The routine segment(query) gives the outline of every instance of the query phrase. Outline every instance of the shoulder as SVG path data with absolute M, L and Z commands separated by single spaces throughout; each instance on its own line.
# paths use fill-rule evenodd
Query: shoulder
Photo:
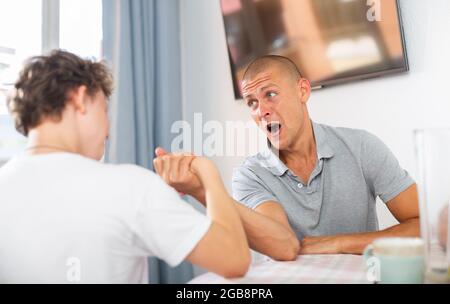
M 161 190 L 165 190 L 166 188 L 170 188 L 157 174 L 150 170 L 136 165 L 130 164 L 122 164 L 118 165 L 114 164 L 101 164 L 101 170 L 104 175 L 111 179 L 120 180 L 121 183 L 125 183 L 137 186 L 141 186 L 145 188 L 151 188 L 156 191 Z
M 334 127 L 322 124 L 318 124 L 318 127 L 322 129 L 325 134 L 327 138 L 327 142 L 333 145 L 338 145 L 343 144 L 349 148 L 353 151 L 357 150 L 358 151 L 362 149 L 367 146 L 379 146 L 384 144 L 376 135 L 366 130 L 342 127 Z
M 239 166 L 234 169 L 234 172 L 253 171 L 258 170 L 262 168 L 267 167 L 269 163 L 268 156 L 269 158 L 269 152 L 261 152 L 254 155 L 250 156 L 247 157 Z
M 120 194 L 124 194 L 131 200 L 132 200 L 138 204 L 138 209 L 142 210 L 141 208 L 159 209 L 172 202 L 178 203 L 181 199 L 179 194 L 171 187 L 158 175 L 152 171 L 145 168 L 130 164 L 123 164 L 119 165 L 111 164 L 103 164 L 103 176 L 108 176 L 111 191 Z M 117 186 L 117 189 L 112 189 Z
M 241 179 L 250 180 L 248 179 L 254 180 L 258 179 L 265 174 L 268 173 L 267 168 L 271 167 L 271 162 L 270 160 L 271 156 L 269 151 L 263 151 L 265 152 L 260 152 L 254 155 L 247 157 L 240 165 L 233 169 L 233 182 L 243 180 Z
M 82 157 L 80 157 L 75 161 L 71 162 L 71 167 L 78 176 L 82 176 L 86 179 L 96 184 L 100 189 L 109 189 L 109 191 L 118 195 L 123 194 L 135 197 L 146 195 L 157 196 L 165 193 L 169 193 L 174 190 L 166 184 L 157 174 L 150 170 L 133 164 L 114 164 L 104 163 Z
M 365 130 L 361 129 L 350 128 L 344 127 L 334 127 L 326 125 L 320 124 L 317 125 L 321 128 L 322 128 L 327 136 L 328 137 L 332 137 L 337 138 L 341 140 L 347 141 L 360 142 L 367 138 L 371 137 L 375 136 L 371 133 Z

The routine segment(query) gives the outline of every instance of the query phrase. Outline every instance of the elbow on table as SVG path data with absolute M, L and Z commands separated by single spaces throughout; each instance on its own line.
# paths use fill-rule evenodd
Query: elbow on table
M 285 261 L 295 261 L 297 258 L 299 254 L 300 249 L 300 245 L 298 241 L 298 239 L 295 243 L 290 246 L 289 251 L 288 249 L 285 255 Z
M 286 255 L 286 261 L 295 261 L 297 258 L 299 254 L 300 248 L 300 244 L 298 240 L 296 238 L 294 242 L 293 240 L 293 244 L 290 247 Z
M 299 254 L 300 248 L 300 243 L 297 238 L 293 238 L 293 239 L 289 241 L 289 243 L 285 245 L 272 256 L 271 257 L 276 260 L 279 261 L 295 261 L 297 258 Z
M 236 255 L 233 259 L 228 259 L 227 266 L 220 274 L 222 276 L 229 279 L 233 278 L 237 278 L 245 276 L 249 269 L 251 264 L 251 258 L 250 251 L 248 250 L 244 253 L 237 257 Z
M 220 260 L 220 269 L 217 273 L 223 277 L 230 279 L 231 278 L 244 277 L 248 271 L 250 267 L 251 261 L 251 256 L 250 249 L 246 240 L 238 239 L 235 234 L 231 233 L 227 236 L 222 236 L 220 256 L 215 257 Z M 245 238 L 245 234 L 243 237 Z

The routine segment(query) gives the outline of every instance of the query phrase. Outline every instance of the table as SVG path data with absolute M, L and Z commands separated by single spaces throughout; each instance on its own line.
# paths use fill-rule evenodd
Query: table
M 193 284 L 291 284 L 369 284 L 367 277 L 367 272 L 363 257 L 354 255 L 303 255 L 298 257 L 296 261 L 288 262 L 281 262 L 275 261 L 265 256 L 259 260 L 253 263 L 245 277 L 236 279 L 227 279 L 212 273 L 206 273 L 195 278 L 188 283 Z

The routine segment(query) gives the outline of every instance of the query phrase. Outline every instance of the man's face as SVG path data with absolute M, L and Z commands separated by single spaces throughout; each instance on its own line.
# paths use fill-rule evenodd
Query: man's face
M 86 95 L 86 102 L 84 103 L 86 108 L 84 115 L 81 115 L 79 126 L 81 150 L 82 155 L 99 161 L 103 156 L 105 148 L 105 143 L 109 134 L 109 125 L 107 99 L 102 91 L 99 91 L 93 96 Z
M 307 117 L 306 102 L 309 96 L 308 87 L 302 89 L 302 83 L 307 82 L 305 79 L 297 81 L 288 73 L 283 73 L 279 68 L 268 68 L 268 69 L 242 82 L 242 92 L 245 102 L 250 109 L 252 118 L 265 133 L 273 146 L 280 151 L 289 149 L 295 144 L 301 133 Z

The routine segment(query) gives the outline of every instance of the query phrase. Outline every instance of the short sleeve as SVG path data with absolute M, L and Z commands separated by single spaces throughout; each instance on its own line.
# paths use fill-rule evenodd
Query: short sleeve
M 396 158 L 387 146 L 377 137 L 367 132 L 362 132 L 362 138 L 361 159 L 364 175 L 371 189 L 375 196 L 379 196 L 382 201 L 386 203 L 414 184 L 415 182 L 406 170 L 403 169 Z
M 243 204 L 252 209 L 256 209 L 260 205 L 265 202 L 272 201 L 278 201 L 272 192 L 267 188 L 259 177 L 247 167 L 243 166 L 235 169 L 233 173 L 232 184 L 233 198 L 237 201 Z
M 207 217 L 196 210 L 186 202 L 182 200 L 177 192 L 166 184 L 156 175 L 152 181 L 151 191 L 147 191 L 136 211 L 136 217 L 134 225 L 134 232 L 142 245 L 149 256 L 155 256 L 163 260 L 173 267 L 181 263 L 191 252 L 200 241 L 206 234 L 211 224 L 211 220 Z

